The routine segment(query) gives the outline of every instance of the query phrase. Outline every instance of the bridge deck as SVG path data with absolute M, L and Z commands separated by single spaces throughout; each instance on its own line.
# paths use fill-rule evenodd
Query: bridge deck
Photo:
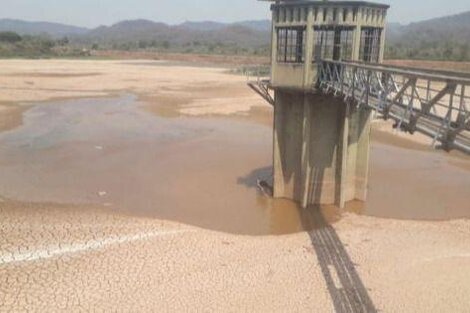
M 445 150 L 459 150 L 470 155 L 470 74 L 455 72 L 401 67 L 376 64 L 323 60 L 318 63 L 318 80 L 316 86 L 311 86 L 310 90 L 343 98 L 346 104 L 373 109 L 378 117 L 395 120 L 398 128 L 412 133 L 418 131 L 432 138 L 434 147 L 438 141 Z M 248 85 L 273 106 L 275 101 L 269 91 L 271 87 L 268 80 L 257 79 Z
M 418 131 L 434 139 L 434 143 L 440 142 L 445 150 L 457 149 L 470 154 L 470 75 L 463 73 L 427 70 L 379 65 L 373 65 L 350 62 L 344 62 L 324 60 L 318 63 L 318 84 L 317 88 L 326 94 L 343 97 L 346 103 L 351 103 L 358 106 L 365 106 L 376 111 L 378 116 L 396 121 L 398 127 L 411 133 Z

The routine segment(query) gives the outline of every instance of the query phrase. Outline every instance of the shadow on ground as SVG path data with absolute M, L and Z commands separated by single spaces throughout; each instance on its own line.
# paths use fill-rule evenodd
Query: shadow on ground
M 328 210 L 319 206 L 311 206 L 305 210 L 298 205 L 299 216 L 303 228 L 308 234 L 317 257 L 322 273 L 336 312 L 340 313 L 373 312 L 377 312 L 365 286 L 360 277 L 345 247 L 331 223 L 336 219 L 331 217 Z M 259 188 L 259 182 L 263 182 L 272 186 L 272 167 L 265 167 L 254 170 L 246 176 L 238 179 L 238 183 L 244 185 L 249 188 Z M 309 189 L 309 197 L 319 200 L 322 193 L 321 185 L 317 184 L 311 184 L 316 187 Z M 313 180 L 321 181 L 324 173 L 323 169 L 319 169 L 313 173 Z
M 315 229 L 308 232 L 313 247 L 316 253 L 326 284 L 334 305 L 335 311 L 339 313 L 354 312 L 377 312 L 377 311 L 349 255 L 335 230 L 326 220 L 318 207 L 311 207 L 302 211 L 302 219 L 305 229 Z

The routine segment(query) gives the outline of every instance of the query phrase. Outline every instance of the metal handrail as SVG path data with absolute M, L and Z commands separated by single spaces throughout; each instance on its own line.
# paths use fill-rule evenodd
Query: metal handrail
M 467 94 L 470 90 L 470 75 L 467 79 L 462 73 L 437 71 L 398 67 L 387 65 L 369 64 L 328 60 L 320 60 L 318 64 L 318 79 L 317 88 L 325 93 L 344 97 L 344 101 L 353 101 L 358 107 L 363 106 L 372 109 L 381 114 L 384 119 L 393 118 L 401 128 L 412 133 L 418 131 L 431 137 L 434 143 L 441 142 L 445 150 L 457 149 L 470 154 L 470 110 L 467 103 L 470 98 Z M 424 91 L 425 95 L 419 94 Z

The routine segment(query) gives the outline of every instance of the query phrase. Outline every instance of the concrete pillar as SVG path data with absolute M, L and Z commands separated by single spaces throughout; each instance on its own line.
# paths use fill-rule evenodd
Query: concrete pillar
M 351 138 L 350 147 L 355 147 L 355 154 L 351 156 L 355 162 L 355 166 L 350 168 L 350 172 L 354 172 L 355 179 L 353 183 L 355 187 L 354 195 L 349 195 L 348 198 L 352 198 L 357 200 L 366 201 L 367 196 L 369 169 L 370 151 L 370 137 L 371 131 L 372 111 L 369 109 L 363 108 L 365 109 L 357 109 L 354 113 L 354 120 L 353 124 L 355 128 L 354 138 Z
M 383 30 L 382 28 L 381 39 L 380 46 L 379 61 L 377 62 L 382 63 L 383 63 L 385 50 L 385 46 L 386 32 L 386 26 L 384 26 Z
M 305 63 L 304 76 L 304 81 L 303 83 L 304 87 L 308 87 L 309 83 L 312 81 L 310 76 L 313 58 L 314 40 L 315 40 L 314 35 L 314 31 L 313 27 L 314 21 L 314 13 L 312 8 L 308 8 L 307 21 L 306 31 L 305 46 L 305 60 L 304 65 Z
M 370 122 L 371 111 L 353 109 L 341 99 L 319 94 L 307 94 L 300 92 L 276 90 L 274 120 L 274 196 L 278 198 L 286 198 L 296 200 L 304 207 L 317 204 L 334 204 L 340 207 L 344 207 L 346 202 L 354 199 L 365 200 L 367 188 L 369 152 Z
M 363 60 L 359 60 L 360 55 L 361 41 L 361 28 L 359 24 L 360 23 L 358 23 L 353 33 L 353 45 L 352 60 L 355 61 L 361 61 Z
M 274 173 L 274 197 L 293 199 L 300 201 L 301 189 L 302 189 L 301 182 L 301 159 L 303 135 L 303 93 L 279 91 L 275 92 L 274 127 L 274 151 L 273 155 Z
M 283 113 L 282 96 L 281 92 L 275 92 L 274 120 L 273 139 L 273 194 L 274 198 L 282 198 L 286 197 L 285 190 L 284 176 L 283 159 L 283 150 L 285 149 L 283 144 L 284 134 L 284 124 Z
M 278 10 L 277 13 L 274 10 L 272 13 L 273 17 L 272 21 L 271 34 L 272 47 L 271 52 L 271 68 L 274 69 L 277 61 L 278 54 L 277 47 L 278 43 L 277 34 L 275 23 L 276 19 L 275 18 L 277 14 L 280 14 L 280 10 Z M 271 71 L 271 81 L 275 81 L 274 72 L 275 71 Z
M 338 150 L 337 167 L 336 174 L 335 197 L 335 205 L 341 208 L 343 208 L 350 197 L 347 192 L 347 188 L 349 187 L 349 183 L 347 179 L 349 166 L 348 166 L 349 147 L 350 127 L 351 123 L 350 118 L 350 103 L 344 103 L 344 107 L 342 108 L 341 113 L 338 117 L 339 136 L 338 141 Z
M 304 95 L 303 111 L 303 119 L 302 132 L 303 130 L 302 139 L 301 170 L 302 178 L 302 191 L 301 205 L 304 209 L 309 205 L 309 189 L 311 177 L 311 169 L 309 157 L 310 155 L 310 143 L 311 117 L 311 106 L 308 95 Z

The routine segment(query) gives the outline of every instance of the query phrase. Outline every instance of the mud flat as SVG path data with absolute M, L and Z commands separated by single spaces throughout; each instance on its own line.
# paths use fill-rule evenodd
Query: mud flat
M 162 62 L 122 61 L 0 61 L 0 100 L 19 110 L 26 105 L 32 106 L 0 135 L 0 311 L 73 311 L 97 309 L 108 311 L 185 311 L 189 310 L 279 312 L 293 311 L 376 310 L 387 312 L 443 311 L 464 312 L 470 305 L 470 254 L 469 159 L 459 155 L 448 155 L 381 129 L 382 125 L 375 125 L 369 201 L 365 204 L 351 203 L 348 212 L 342 214 L 332 207 L 302 210 L 288 200 L 271 200 L 256 190 L 256 179 L 271 179 L 271 109 L 245 87 L 245 78 L 227 74 L 222 68 L 170 66 Z
M 2 105 L 0 103 L 0 132 L 12 129 L 22 124 L 22 117 L 23 113 L 29 108 L 25 106 L 23 107 L 16 105 L 10 105 L 6 104 Z

